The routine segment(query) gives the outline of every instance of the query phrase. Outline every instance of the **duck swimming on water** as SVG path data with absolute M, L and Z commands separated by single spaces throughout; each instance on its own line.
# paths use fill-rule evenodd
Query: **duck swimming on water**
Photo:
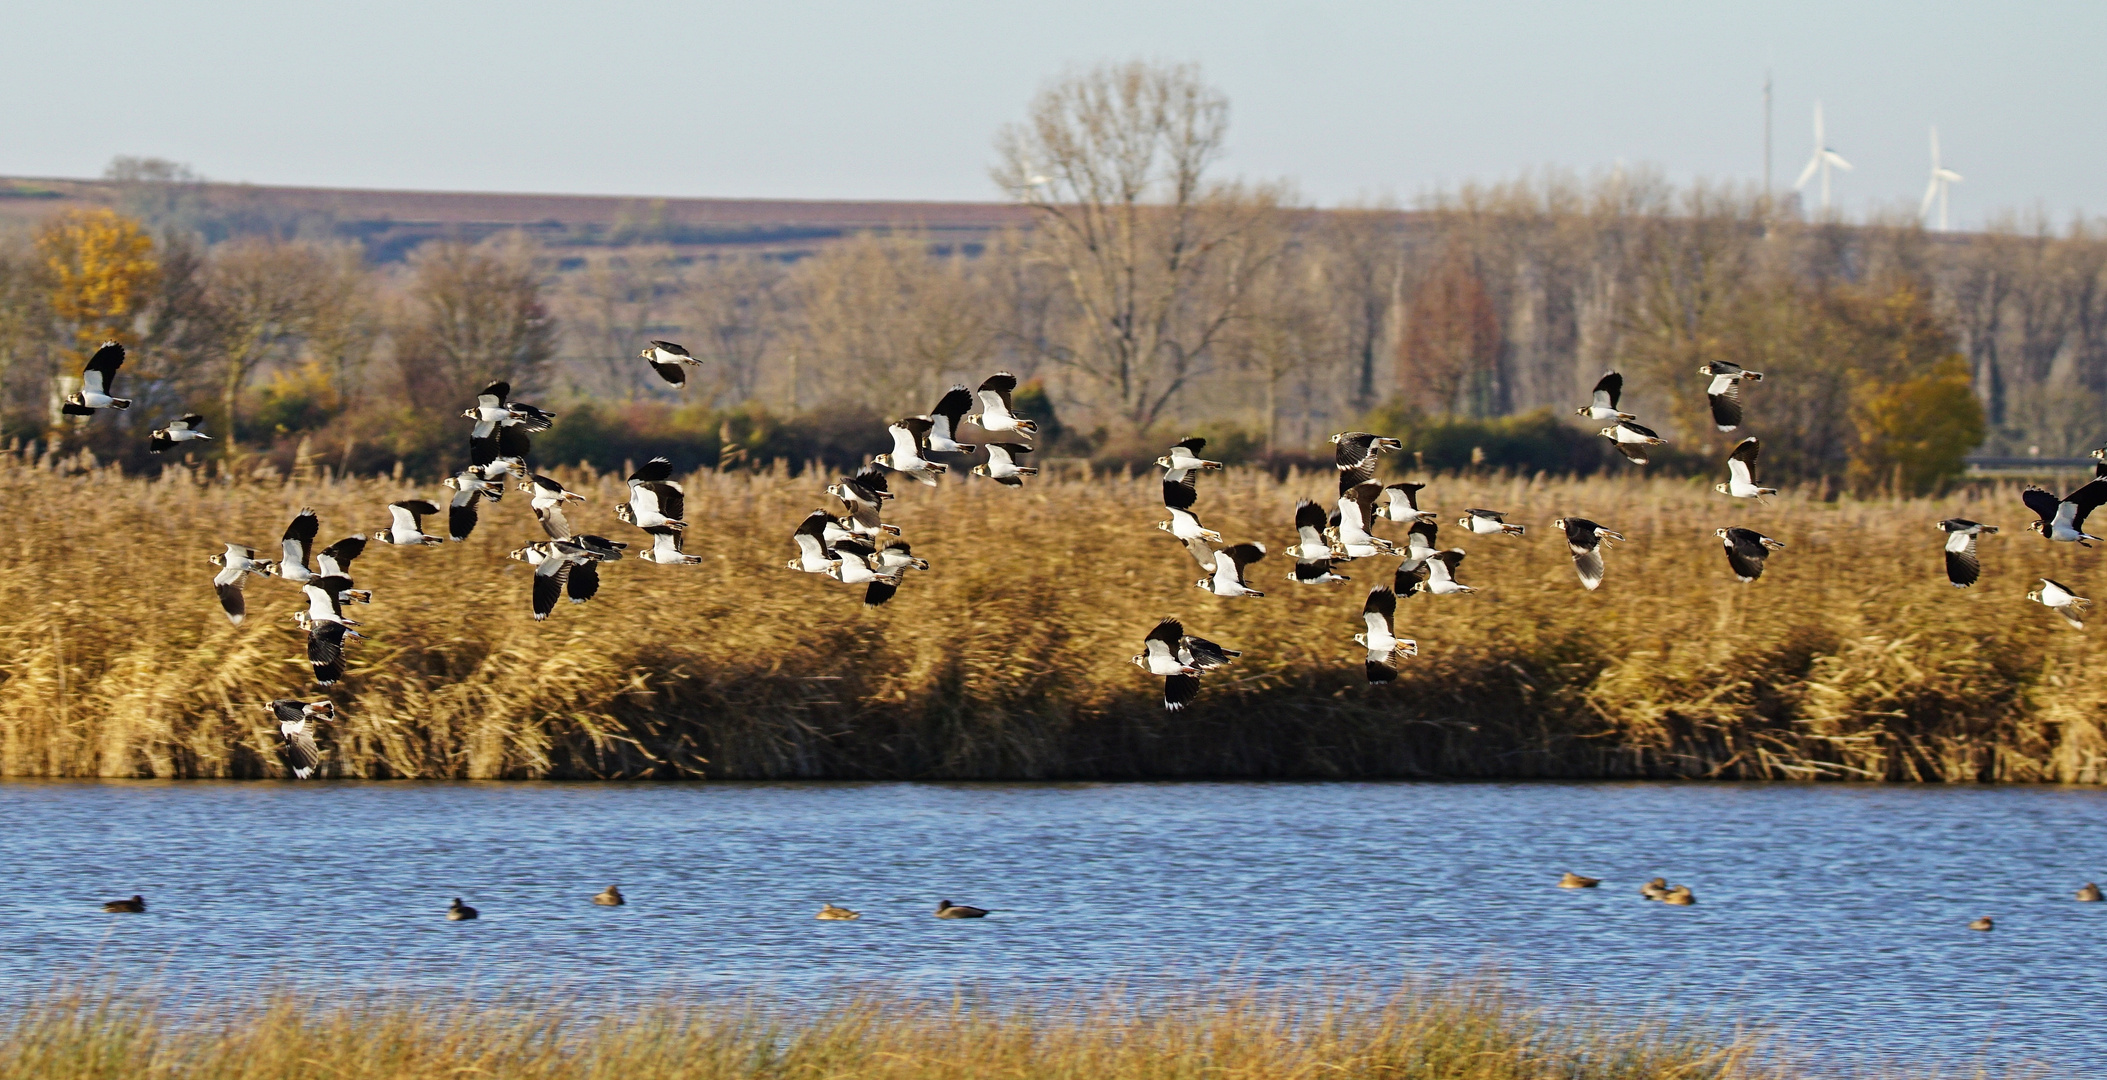
M 851 921 L 860 919 L 860 912 L 827 903 L 814 917 L 819 920 L 834 921 Z
M 455 897 L 446 914 L 447 921 L 463 921 L 477 919 L 479 914 L 476 909 L 463 903 L 460 897 Z
M 146 903 L 142 896 L 136 895 L 128 899 L 105 902 L 102 906 L 102 910 L 107 913 L 142 913 L 146 911 Z
M 610 884 L 606 889 L 592 897 L 592 901 L 595 905 L 604 906 L 622 906 L 627 902 L 617 886 Z
M 965 905 L 954 905 L 948 900 L 941 900 L 935 913 L 936 918 L 947 919 L 972 919 L 983 918 L 989 914 L 989 910 Z
M 1593 888 L 1600 884 L 1600 879 L 1582 876 L 1569 871 L 1564 873 L 1558 883 L 1558 887 L 1568 889 Z

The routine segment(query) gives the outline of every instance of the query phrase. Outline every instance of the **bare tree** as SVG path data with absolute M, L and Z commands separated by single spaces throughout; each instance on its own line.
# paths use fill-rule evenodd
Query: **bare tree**
M 1493 302 L 1468 253 L 1459 245 L 1453 244 L 1434 274 L 1420 286 L 1414 297 L 1399 346 L 1400 377 L 1409 398 L 1417 398 L 1437 412 L 1482 416 L 1493 413 L 1494 387 L 1502 333 Z
M 687 325 L 692 328 L 698 341 L 690 344 L 718 362 L 710 370 L 720 378 L 714 397 L 732 405 L 750 399 L 757 393 L 764 364 L 782 335 L 785 274 L 779 263 L 751 256 L 725 258 L 698 268 L 684 281 Z
M 468 397 L 489 380 L 503 379 L 521 394 L 541 389 L 546 362 L 554 355 L 557 324 L 545 305 L 533 247 L 517 237 L 478 245 L 449 241 L 423 245 L 411 257 L 413 277 L 408 290 L 408 306 L 396 353 L 405 384 L 415 402 L 451 403 Z
M 960 256 L 932 257 L 926 241 L 915 237 L 889 238 L 865 235 L 839 243 L 797 267 L 792 278 L 803 318 L 802 347 L 814 372 L 822 372 L 833 397 L 921 411 L 954 375 L 987 354 L 994 337 L 977 282 Z
M 625 397 L 633 397 L 646 370 L 635 359 L 643 343 L 656 335 L 651 332 L 680 288 L 680 276 L 670 248 L 653 244 L 588 255 L 584 269 L 570 276 L 568 294 L 562 298 L 568 332 L 577 345 L 578 359 L 599 371 L 603 387 Z
M 1150 426 L 1206 368 L 1210 348 L 1242 310 L 1256 276 L 1279 255 L 1287 233 L 1273 224 L 1284 197 L 1278 189 L 1207 183 L 1206 172 L 1220 154 L 1228 122 L 1228 101 L 1190 65 L 1152 65 L 1138 61 L 1100 67 L 1059 80 L 1037 95 L 1024 122 L 1006 127 L 997 141 L 1002 163 L 992 173 L 999 186 L 1037 210 L 1038 225 L 1028 238 L 1030 253 L 1058 267 L 1074 312 L 1066 342 L 1052 343 L 1046 354 L 1092 383 L 1107 409 L 1137 432 Z
M 255 370 L 268 360 L 285 357 L 313 330 L 337 272 L 326 255 L 308 245 L 261 239 L 241 239 L 214 250 L 206 277 L 206 298 L 213 312 L 217 338 L 218 391 L 224 449 L 230 453 L 238 448 L 238 408 L 241 394 Z

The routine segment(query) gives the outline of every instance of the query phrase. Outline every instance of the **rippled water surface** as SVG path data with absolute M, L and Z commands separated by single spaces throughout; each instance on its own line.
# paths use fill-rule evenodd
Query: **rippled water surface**
M 647 991 L 672 985 L 796 991 L 875 979 L 921 986 L 1076 984 L 1246 971 L 1270 981 L 1496 968 L 1524 985 L 1620 1005 L 1696 1004 L 1776 1025 L 1847 1057 L 1933 1058 L 1953 1066 L 2043 1059 L 2065 1069 L 2107 1060 L 2107 904 L 2072 900 L 2083 881 L 2107 878 L 2107 793 L 2077 789 L 1581 784 L 729 785 L 33 783 L 0 783 L 0 980 L 17 989 L 45 985 L 55 972 L 91 970 L 220 988 L 287 978 L 437 987 L 519 985 Z M 1640 899 L 1636 887 L 1656 873 L 1693 886 L 1699 905 L 1677 909 Z M 940 898 L 997 909 L 982 923 L 935 921 L 930 911 Z M 146 916 L 102 915 L 99 900 L 145 894 Z M 813 921 L 824 901 L 864 910 L 858 923 Z M 1595 891 L 1551 887 L 1567 868 L 1606 879 Z M 442 921 L 454 895 L 482 909 L 476 923 Z M 613 881 L 631 905 L 598 909 L 587 898 Z M 1988 913 L 1998 929 L 1971 933 L 1965 923 Z

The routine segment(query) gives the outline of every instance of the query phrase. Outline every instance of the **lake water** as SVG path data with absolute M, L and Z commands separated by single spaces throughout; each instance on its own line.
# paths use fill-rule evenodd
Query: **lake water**
M 2073 789 L 1680 784 L 1221 783 L 1124 785 L 104 783 L 0 782 L 0 982 L 18 992 L 86 971 L 222 990 L 288 979 L 448 988 L 471 985 L 653 992 L 672 986 L 797 992 L 874 980 L 912 986 L 1078 986 L 1247 973 L 1271 982 L 1494 969 L 1525 987 L 1638 1010 L 1676 1003 L 1749 1018 L 1857 1062 L 1887 1056 L 1959 1067 L 2041 1060 L 2065 1069 L 2107 1061 L 2107 904 L 2073 901 L 2078 885 L 2107 878 L 2107 792 Z M 1635 889 L 1655 874 L 1693 886 L 1699 904 L 1684 909 L 1643 901 Z M 982 922 L 936 921 L 933 906 L 942 898 L 998 910 Z M 98 901 L 140 893 L 150 901 L 146 916 L 102 915 Z M 442 913 L 455 895 L 482 909 L 479 922 L 446 923 Z M 1565 869 L 1606 879 L 1599 890 L 1554 889 Z M 814 921 L 825 901 L 863 910 L 859 922 Z M 630 906 L 598 909 L 587 897 L 619 882 Z M 1987 913 L 1998 929 L 1971 933 L 1965 924 Z

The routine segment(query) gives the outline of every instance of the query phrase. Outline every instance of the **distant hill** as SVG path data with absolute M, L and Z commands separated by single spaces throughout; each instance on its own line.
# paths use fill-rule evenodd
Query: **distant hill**
M 55 211 L 92 206 L 113 206 L 140 214 L 178 219 L 214 240 L 255 232 L 359 239 L 376 262 L 397 259 L 421 242 L 440 237 L 475 239 L 517 228 L 552 246 L 601 247 L 645 242 L 670 244 L 691 254 L 713 249 L 798 250 L 859 231 L 915 230 L 941 243 L 972 249 L 1003 228 L 1029 224 L 1028 210 L 1008 203 L 971 203 L 662 198 L 278 187 L 226 183 L 130 184 L 107 181 L 0 177 L 0 229 L 30 225 Z

